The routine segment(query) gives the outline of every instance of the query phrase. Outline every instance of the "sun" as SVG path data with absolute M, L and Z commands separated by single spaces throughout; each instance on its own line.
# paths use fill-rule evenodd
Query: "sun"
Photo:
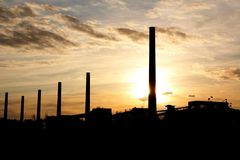
M 133 86 L 132 90 L 132 94 L 135 98 L 140 100 L 143 101 L 147 101 L 149 91 L 148 82 L 148 69 L 146 68 L 142 69 L 141 69 L 135 72 L 132 77 Z M 156 89 L 157 103 L 163 103 L 168 101 L 169 97 L 169 96 L 164 95 L 164 93 L 171 93 L 172 90 L 169 83 L 168 82 L 167 78 L 167 74 L 165 71 L 158 69 L 156 71 Z

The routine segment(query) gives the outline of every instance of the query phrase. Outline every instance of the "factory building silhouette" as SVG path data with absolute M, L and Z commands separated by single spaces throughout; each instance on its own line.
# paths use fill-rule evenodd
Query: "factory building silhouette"
M 155 27 L 149 27 L 149 83 L 148 108 L 134 108 L 128 111 L 112 114 L 112 108 L 95 108 L 91 109 L 90 72 L 86 72 L 85 108 L 85 112 L 80 114 L 70 115 L 62 115 L 62 82 L 58 82 L 57 96 L 56 115 L 54 116 L 48 116 L 43 120 L 41 117 L 41 111 L 42 107 L 41 105 L 42 89 L 38 90 L 37 94 L 36 117 L 36 121 L 24 120 L 24 112 L 26 112 L 24 104 L 25 97 L 21 96 L 20 113 L 20 121 L 8 120 L 8 92 L 5 93 L 4 112 L 3 118 L 0 122 L 0 129 L 15 128 L 24 128 L 47 129 L 70 129 L 74 128 L 76 129 L 99 128 L 113 128 L 117 129 L 134 128 L 160 129 L 162 130 L 172 128 L 190 128 L 194 126 L 201 126 L 209 129 L 213 126 L 224 129 L 229 127 L 236 128 L 240 128 L 240 110 L 232 109 L 227 101 L 223 102 L 205 101 L 189 101 L 188 106 L 177 108 L 172 105 L 167 105 L 165 110 L 157 111 L 156 90 L 156 54 Z

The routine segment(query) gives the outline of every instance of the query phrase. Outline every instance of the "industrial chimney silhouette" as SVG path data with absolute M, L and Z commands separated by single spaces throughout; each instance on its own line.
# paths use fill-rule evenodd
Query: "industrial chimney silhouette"
M 148 106 L 149 112 L 151 115 L 155 115 L 156 113 L 156 108 L 157 110 L 156 103 L 156 71 L 155 54 L 155 27 L 150 27 L 149 30 L 149 89 L 148 102 Z
M 39 88 L 38 92 L 37 103 L 37 117 L 36 118 L 38 122 L 41 118 L 41 91 Z
M 90 111 L 90 72 L 87 72 L 86 75 L 86 95 L 85 99 L 86 97 L 85 102 L 85 114 L 87 115 Z
M 24 96 L 22 96 L 21 99 L 21 104 L 20 117 L 20 122 L 23 122 L 24 120 Z
M 58 82 L 58 88 L 57 103 L 57 118 L 61 118 L 61 103 L 62 95 L 61 97 L 62 93 L 61 94 L 62 90 L 62 82 Z
M 4 111 L 4 120 L 7 120 L 8 118 L 8 92 L 5 93 L 5 98 Z

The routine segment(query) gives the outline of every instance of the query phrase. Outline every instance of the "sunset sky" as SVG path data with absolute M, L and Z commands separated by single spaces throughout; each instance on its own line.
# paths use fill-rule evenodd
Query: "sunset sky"
M 114 112 L 127 110 L 133 107 L 147 107 L 148 79 L 148 26 L 156 26 L 157 98 L 158 110 L 163 109 L 166 104 L 176 105 L 177 107 L 186 106 L 189 100 L 207 100 L 211 95 L 215 101 L 222 101 L 226 98 L 236 108 L 240 108 L 240 10 L 240 0 L 148 0 L 144 1 L 138 0 L 0 0 L 0 113 L 2 118 L 5 91 L 9 93 L 9 115 L 13 118 L 19 118 L 21 96 L 25 95 L 26 117 L 31 118 L 36 112 L 37 90 L 42 88 L 42 116 L 56 114 L 56 104 L 57 82 L 61 81 L 63 85 L 63 99 L 62 114 L 84 113 L 85 89 L 85 75 L 86 71 L 91 71 L 91 107 L 111 107 Z

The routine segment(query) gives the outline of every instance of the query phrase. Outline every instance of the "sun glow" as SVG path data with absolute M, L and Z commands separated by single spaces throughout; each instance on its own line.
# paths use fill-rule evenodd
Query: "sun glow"
M 148 70 L 147 68 L 145 69 L 138 70 L 137 73 L 136 71 L 132 78 L 132 82 L 134 83 L 132 91 L 132 95 L 136 98 L 142 101 L 147 101 L 148 97 L 149 90 L 148 81 Z M 172 94 L 172 90 L 168 82 L 167 77 L 167 73 L 162 70 L 158 69 L 156 71 L 156 89 L 157 103 L 163 103 L 168 101 L 169 96 L 166 95 Z

